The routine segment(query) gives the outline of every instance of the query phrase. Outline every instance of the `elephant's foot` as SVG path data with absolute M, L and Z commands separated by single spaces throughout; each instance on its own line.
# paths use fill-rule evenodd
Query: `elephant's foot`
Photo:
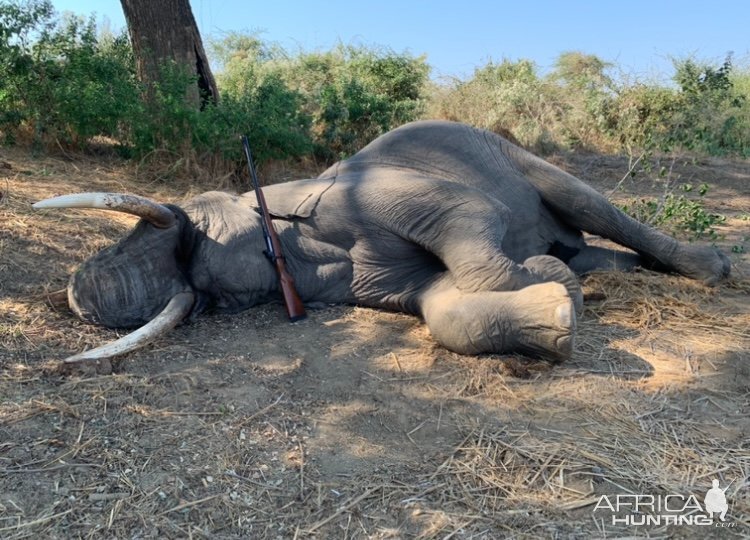
M 564 263 L 560 260 L 552 256 L 546 255 L 532 256 L 524 261 L 523 266 L 530 270 L 538 283 L 555 282 L 564 285 L 575 307 L 576 313 L 581 314 L 583 307 L 583 293 L 578 279 L 574 272 Z
M 549 282 L 529 286 L 518 291 L 467 293 L 452 287 L 446 287 L 426 293 L 422 303 L 422 313 L 435 339 L 445 347 L 461 354 L 502 353 L 517 352 L 558 362 L 568 359 L 572 355 L 576 323 L 575 306 L 565 287 L 559 283 Z
M 513 302 L 517 306 L 511 310 L 517 345 L 517 351 L 530 356 L 539 357 L 555 362 L 560 362 L 568 359 L 572 356 L 576 326 L 576 305 L 565 286 L 550 282 L 527 287 L 518 292 Z
M 685 276 L 702 281 L 705 285 L 713 286 L 730 275 L 731 261 L 721 252 L 711 246 L 686 244 L 680 243 L 672 256 L 671 264 L 677 272 Z

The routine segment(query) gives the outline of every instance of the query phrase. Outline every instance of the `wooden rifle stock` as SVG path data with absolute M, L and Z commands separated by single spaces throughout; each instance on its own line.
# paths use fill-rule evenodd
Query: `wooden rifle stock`
M 290 321 L 294 322 L 305 318 L 306 314 L 303 304 L 297 292 L 293 278 L 286 268 L 285 259 L 282 253 L 280 241 L 275 231 L 268 208 L 257 178 L 247 137 L 243 135 L 242 140 L 261 215 L 261 222 L 266 248 L 265 254 L 276 269 L 279 279 L 280 287 L 285 307 Z

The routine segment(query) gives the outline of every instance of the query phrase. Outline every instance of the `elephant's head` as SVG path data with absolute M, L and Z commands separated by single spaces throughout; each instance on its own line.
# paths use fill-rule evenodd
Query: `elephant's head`
M 58 208 L 96 208 L 124 212 L 140 216 L 141 220 L 128 236 L 84 262 L 71 277 L 67 289 L 69 306 L 76 315 L 89 322 L 115 328 L 141 328 L 117 341 L 72 357 L 68 361 L 103 358 L 133 350 L 176 326 L 193 308 L 196 296 L 189 282 L 186 271 L 194 240 L 193 225 L 183 211 L 175 206 L 158 204 L 142 197 L 109 193 L 87 193 L 57 197 L 33 204 L 35 209 Z

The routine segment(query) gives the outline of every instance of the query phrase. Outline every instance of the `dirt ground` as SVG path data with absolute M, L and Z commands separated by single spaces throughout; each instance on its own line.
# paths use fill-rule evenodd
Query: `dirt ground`
M 47 293 L 63 288 L 71 271 L 88 256 L 122 236 L 134 219 L 94 211 L 32 212 L 30 203 L 55 194 L 100 190 L 127 191 L 178 203 L 202 188 L 149 183 L 132 167 L 112 159 L 33 157 L 22 151 L 0 151 L 0 538 L 473 538 L 730 538 L 750 535 L 750 192 L 750 162 L 682 158 L 670 163 L 670 180 L 710 184 L 706 207 L 727 216 L 716 242 L 733 260 L 733 279 L 712 289 L 684 278 L 650 273 L 599 273 L 583 278 L 586 300 L 573 360 L 560 366 L 513 356 L 464 357 L 437 347 L 421 321 L 405 315 L 342 305 L 311 311 L 308 319 L 290 326 L 279 306 L 263 306 L 235 316 L 206 315 L 143 350 L 110 362 L 63 370 L 60 359 L 117 337 L 118 332 L 88 326 L 47 302 Z M 601 495 L 681 496 L 702 502 L 715 477 L 730 503 L 725 525 L 625 524 L 625 515 L 599 506 Z M 628 159 L 590 154 L 558 155 L 550 159 L 618 200 L 664 194 L 664 185 L 643 175 L 621 181 L 628 169 Z

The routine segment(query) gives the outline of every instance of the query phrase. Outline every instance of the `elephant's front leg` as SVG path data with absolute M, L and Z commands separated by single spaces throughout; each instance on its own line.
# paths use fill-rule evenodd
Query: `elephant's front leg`
M 566 289 L 562 284 L 551 282 L 532 285 L 516 291 L 494 292 L 468 292 L 460 290 L 445 280 L 424 293 L 421 303 L 422 314 L 432 334 L 439 343 L 450 350 L 463 354 L 496 353 L 521 353 L 556 361 L 568 359 L 572 354 L 576 324 L 575 307 Z

